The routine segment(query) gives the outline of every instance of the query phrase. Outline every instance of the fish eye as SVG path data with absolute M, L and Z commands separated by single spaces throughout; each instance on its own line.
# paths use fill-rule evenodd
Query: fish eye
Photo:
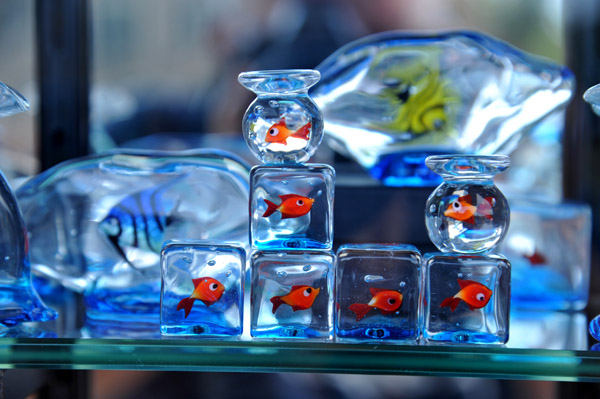
M 304 200 L 300 199 L 296 201 L 297 206 L 303 206 L 304 204 Z
M 212 291 L 214 291 L 218 288 L 218 284 L 217 283 L 213 283 L 209 285 L 209 289 Z
M 479 301 L 484 301 L 485 297 L 486 296 L 482 293 L 478 293 L 476 296 L 476 299 Z
M 393 298 L 389 298 L 388 300 L 388 304 L 392 305 L 396 303 L 396 300 Z
M 453 201 L 452 205 L 454 209 L 459 209 L 460 207 L 460 203 L 457 201 Z
M 276 128 L 271 128 L 268 133 L 272 136 L 276 136 L 279 132 L 280 131 Z
M 307 288 L 306 290 L 305 288 L 303 295 L 304 293 L 304 296 L 308 297 L 311 293 L 312 289 L 311 288 Z

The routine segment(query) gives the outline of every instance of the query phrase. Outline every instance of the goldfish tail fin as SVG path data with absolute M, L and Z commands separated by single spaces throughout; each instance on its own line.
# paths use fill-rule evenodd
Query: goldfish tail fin
M 307 124 L 303 126 L 290 136 L 297 138 L 300 138 L 306 140 L 310 139 L 309 138 L 310 131 L 312 124 L 311 126 L 311 122 L 308 122 Z
M 450 307 L 452 312 L 455 311 L 455 310 L 460 302 L 460 298 L 451 297 L 447 297 L 449 298 L 444 299 L 441 304 L 440 307 Z
M 264 212 L 263 217 L 268 217 L 273 214 L 276 210 L 278 206 L 272 202 L 266 199 L 264 199 L 264 200 L 268 207 L 266 211 Z
M 185 317 L 186 319 L 191 311 L 195 298 L 187 297 L 189 298 L 185 298 L 180 301 L 177 307 L 177 311 L 178 310 L 184 309 L 185 313 Z
M 356 321 L 359 321 L 366 316 L 366 314 L 373 308 L 367 304 L 355 303 L 356 304 L 351 304 L 348 309 L 354 313 L 356 314 Z
M 275 296 L 270 299 L 273 305 L 272 313 L 275 314 L 276 311 L 280 305 L 284 303 L 280 296 Z

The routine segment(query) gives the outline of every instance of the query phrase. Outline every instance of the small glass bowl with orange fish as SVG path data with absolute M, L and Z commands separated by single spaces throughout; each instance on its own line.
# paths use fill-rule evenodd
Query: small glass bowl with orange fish
M 292 69 L 288 70 L 271 70 L 243 72 L 237 77 L 240 84 L 258 96 L 249 106 L 243 118 L 242 127 L 245 140 L 251 151 L 261 162 L 269 164 L 300 163 L 308 161 L 321 143 L 323 136 L 323 119 L 320 110 L 308 94 L 308 90 L 320 80 L 320 74 L 318 70 Z
M 439 155 L 427 157 L 425 165 L 443 178 L 443 183 L 435 189 L 426 202 L 425 219 L 429 237 L 436 247 L 442 252 L 479 253 L 487 252 L 495 247 L 505 235 L 509 225 L 510 213 L 508 202 L 493 181 L 495 175 L 504 171 L 510 166 L 509 156 L 499 155 Z

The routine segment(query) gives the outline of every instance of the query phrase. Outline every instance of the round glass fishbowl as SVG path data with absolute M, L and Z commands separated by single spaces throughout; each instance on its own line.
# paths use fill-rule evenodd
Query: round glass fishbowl
M 242 126 L 245 140 L 253 154 L 261 161 L 268 164 L 299 163 L 306 162 L 314 153 L 322 141 L 323 135 L 323 120 L 321 112 L 308 94 L 308 89 L 318 82 L 321 74 L 315 70 L 271 70 L 269 71 L 254 71 L 241 73 L 238 77 L 238 81 L 245 87 L 255 93 L 257 97 L 249 106 L 244 116 Z
M 425 162 L 428 167 L 443 178 L 443 183 L 436 188 L 426 201 L 425 220 L 430 239 L 441 252 L 480 253 L 493 249 L 504 236 L 509 226 L 510 212 L 507 200 L 493 182 L 493 177 L 510 167 L 510 160 L 507 156 L 497 155 L 482 156 L 476 155 L 442 155 L 428 157 Z

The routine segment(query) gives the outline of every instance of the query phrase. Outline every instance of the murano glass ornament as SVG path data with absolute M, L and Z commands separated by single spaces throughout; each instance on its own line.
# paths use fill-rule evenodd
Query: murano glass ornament
M 243 86 L 257 94 L 257 98 L 249 106 L 243 118 L 242 126 L 245 140 L 253 154 L 264 163 L 276 164 L 287 163 L 300 163 L 308 161 L 321 143 L 323 135 L 323 121 L 321 113 L 316 105 L 308 95 L 308 89 L 318 82 L 321 74 L 315 70 L 272 70 L 270 71 L 254 71 L 241 73 L 237 79 Z
M 443 178 L 443 183 L 437 187 L 427 200 L 425 212 L 425 221 L 430 239 L 441 252 L 482 253 L 490 250 L 498 244 L 507 231 L 510 218 L 508 201 L 493 182 L 493 176 L 507 169 L 511 162 L 507 156 L 499 155 L 480 156 L 476 155 L 441 155 L 428 157 L 425 162 L 428 167 Z
M 551 113 L 564 107 L 572 97 L 575 81 L 573 73 L 566 67 L 525 52 L 495 38 L 478 32 L 458 31 L 424 33 L 389 31 L 371 35 L 345 45 L 316 67 L 323 77 L 310 94 L 324 114 L 326 139 L 332 148 L 353 159 L 386 185 L 436 186 L 440 180 L 423 165 L 426 156 L 452 153 L 475 154 L 507 154 L 515 149 L 526 131 Z
M 36 321 L 48 321 L 56 318 L 58 313 L 45 306 L 37 294 L 31 282 L 28 239 L 27 232 L 18 204 L 4 176 L 0 173 L 0 232 L 0 324 L 9 327 L 21 322 Z M 0 82 L 0 118 L 27 110 L 29 106 L 26 100 L 17 92 Z

